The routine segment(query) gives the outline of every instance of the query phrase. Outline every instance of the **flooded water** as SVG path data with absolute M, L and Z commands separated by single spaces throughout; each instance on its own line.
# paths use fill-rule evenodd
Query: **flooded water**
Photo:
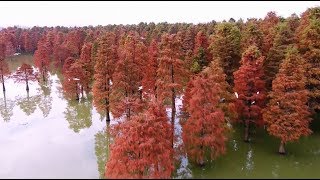
M 6 95 L 2 94 L 2 85 L 0 91 L 0 178 L 103 178 L 105 162 L 108 156 L 108 144 L 109 140 L 105 132 L 106 121 L 93 107 L 91 98 L 77 102 L 65 99 L 61 89 L 60 74 L 51 72 L 49 76 L 49 82 L 45 85 L 41 85 L 36 81 L 29 84 L 30 91 L 27 95 L 24 83 L 16 83 L 11 79 L 5 79 Z M 320 134 L 316 133 L 309 137 L 303 138 L 298 142 L 287 145 L 288 154 L 282 157 L 276 153 L 278 149 L 278 140 L 269 136 L 265 132 L 257 131 L 251 144 L 243 143 L 241 136 L 242 132 L 241 128 L 236 127 L 228 145 L 227 154 L 208 164 L 204 168 L 194 167 L 188 163 L 186 158 L 183 162 L 185 167 L 179 169 L 180 177 L 207 178 L 320 178 L 320 172 Z M 14 72 L 23 62 L 33 65 L 32 56 L 22 56 L 9 59 L 10 70 Z

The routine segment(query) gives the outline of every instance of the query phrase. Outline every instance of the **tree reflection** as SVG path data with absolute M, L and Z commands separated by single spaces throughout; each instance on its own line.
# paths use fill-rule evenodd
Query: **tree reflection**
M 6 98 L 5 91 L 3 94 L 3 100 L 1 97 L 0 104 L 0 112 L 1 116 L 5 122 L 9 122 L 11 118 L 13 115 L 14 101 L 8 100 Z
M 46 76 L 47 81 L 41 81 L 40 84 L 40 88 L 38 89 L 40 97 L 39 97 L 40 99 L 38 105 L 39 109 L 42 111 L 43 115 L 43 117 L 47 117 L 49 115 L 50 111 L 52 108 L 52 100 L 53 100 L 51 96 L 50 96 L 51 94 L 52 80 L 47 77 Z
M 84 101 L 83 98 L 80 102 L 72 100 L 68 100 L 68 102 L 66 110 L 64 112 L 66 120 L 69 122 L 69 128 L 73 130 L 74 132 L 78 133 L 81 129 L 85 128 L 89 128 L 92 124 L 92 102 L 93 101 L 89 100 Z
M 30 98 L 29 93 L 27 90 L 27 97 L 23 98 L 19 97 L 15 99 L 17 99 L 17 104 L 24 113 L 28 116 L 34 113 L 36 109 L 37 104 L 39 101 L 40 100 L 39 95 L 31 96 Z
M 98 166 L 99 176 L 101 179 L 105 178 L 105 164 L 109 158 L 109 146 L 111 142 L 111 140 L 109 130 L 110 126 L 108 122 L 107 125 L 105 129 L 103 130 L 98 132 L 95 136 L 95 154 L 97 158 L 97 162 Z

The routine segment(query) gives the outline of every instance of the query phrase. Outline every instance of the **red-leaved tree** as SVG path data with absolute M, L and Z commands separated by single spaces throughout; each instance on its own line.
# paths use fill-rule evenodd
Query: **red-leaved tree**
M 162 103 L 157 103 L 154 99 L 149 103 L 148 108 L 145 112 L 133 115 L 131 119 L 119 125 L 114 129 L 112 133 L 115 137 L 114 142 L 111 146 L 111 149 L 109 159 L 106 165 L 105 178 L 170 178 L 174 169 L 173 162 L 173 151 L 170 139 L 171 139 L 170 126 L 167 115 Z
M 0 44 L 0 74 L 1 78 L 0 80 L 2 84 L 4 93 L 5 91 L 4 76 L 9 75 L 10 73 L 9 69 L 8 64 L 5 60 L 6 55 L 5 52 L 6 47 L 5 44 L 1 43 Z
M 44 81 L 46 80 L 46 76 L 48 72 L 50 64 L 50 54 L 48 45 L 47 41 L 46 36 L 44 36 L 39 40 L 37 50 L 35 51 L 34 58 L 34 63 L 39 70 L 41 74 L 43 82 Z
M 171 120 L 173 132 L 174 133 L 174 124 L 176 112 L 176 108 L 175 101 L 177 94 L 181 92 L 186 71 L 184 66 L 184 62 L 182 60 L 182 55 L 183 55 L 181 47 L 181 40 L 179 34 L 173 34 L 171 35 L 167 34 L 163 34 L 160 44 L 159 64 L 157 72 L 157 79 L 156 83 L 157 89 L 157 94 L 162 102 L 169 101 L 171 106 Z M 172 147 L 174 142 L 172 138 Z M 171 136 L 174 138 L 174 134 Z
M 270 94 L 271 99 L 263 113 L 263 118 L 267 125 L 267 129 L 270 134 L 280 139 L 281 141 L 279 149 L 279 154 L 285 154 L 285 143 L 297 140 L 302 136 L 306 136 L 312 133 L 308 126 L 310 121 L 308 108 L 307 104 L 308 100 L 308 92 L 306 88 L 306 64 L 305 59 L 301 58 L 296 48 L 290 48 L 280 67 L 280 70 L 272 84 L 272 91 Z
M 142 70 L 141 64 L 143 60 L 141 58 L 143 53 L 142 48 L 138 48 L 141 44 L 140 38 L 136 31 L 132 31 L 127 34 L 122 41 L 119 46 L 119 59 L 116 64 L 115 72 L 113 78 L 114 82 L 114 86 L 112 94 L 113 103 L 112 104 L 112 114 L 117 118 L 125 114 L 129 120 L 131 115 L 140 111 L 142 107 L 141 90 Z
M 34 71 L 32 66 L 28 64 L 23 63 L 16 71 L 14 75 L 13 73 L 13 78 L 14 78 L 16 82 L 25 82 L 26 84 L 26 89 L 28 93 L 29 91 L 29 87 L 28 82 L 30 81 L 34 81 L 38 80 L 37 73 L 35 72 Z
M 209 159 L 206 153 L 210 153 L 210 159 L 214 159 L 218 156 L 225 153 L 228 129 L 223 110 L 221 107 L 222 92 L 226 90 L 223 82 L 219 82 L 212 72 L 211 73 L 208 67 L 204 72 L 200 73 L 199 76 L 194 77 L 188 84 L 184 100 L 184 110 L 187 112 L 188 116 L 183 124 L 183 131 L 182 135 L 185 147 L 189 158 L 194 162 L 202 166 Z M 223 71 L 220 67 L 220 73 Z
M 263 66 L 264 56 L 261 56 L 259 49 L 255 46 L 250 46 L 242 55 L 241 65 L 239 69 L 234 74 L 234 81 L 235 83 L 234 92 L 238 94 L 238 99 L 237 97 L 236 104 L 237 110 L 240 120 L 243 120 L 245 124 L 245 128 L 244 141 L 247 142 L 249 141 L 249 128 L 251 124 L 263 125 L 263 123 L 261 111 L 264 106 L 266 97 L 265 84 L 264 79 Z
M 93 103 L 95 107 L 96 107 L 98 111 L 105 111 L 106 115 L 106 121 L 110 121 L 110 95 L 113 87 L 112 82 L 115 65 L 118 59 L 117 55 L 117 51 L 115 43 L 115 33 L 108 32 L 98 40 L 99 44 L 98 46 L 94 69 L 94 73 L 93 96 Z

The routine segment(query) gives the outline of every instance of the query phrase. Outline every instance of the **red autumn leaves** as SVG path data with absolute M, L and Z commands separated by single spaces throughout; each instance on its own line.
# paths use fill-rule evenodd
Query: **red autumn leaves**
M 309 123 L 310 114 L 319 111 L 319 56 L 319 8 L 312 8 L 303 13 L 301 20 L 294 15 L 283 20 L 273 12 L 268 13 L 264 20 L 250 19 L 245 23 L 241 21 L 234 21 L 194 25 L 180 24 L 142 24 L 131 26 L 116 26 L 73 28 L 58 27 L 51 29 L 35 27 L 17 34 L 9 29 L 0 33 L 0 75 L 4 87 L 4 76 L 8 75 L 8 66 L 4 60 L 7 55 L 15 52 L 16 45 L 21 45 L 21 52 L 34 52 L 34 63 L 39 71 L 39 78 L 44 81 L 52 63 L 60 72 L 64 94 L 70 99 L 89 98 L 92 92 L 93 104 L 100 113 L 105 115 L 108 123 L 114 119 L 121 120 L 121 124 L 114 127 L 112 133 L 114 142 L 111 149 L 110 158 L 106 165 L 106 178 L 170 178 L 174 168 L 177 118 L 181 118 L 183 147 L 191 162 L 201 165 L 225 153 L 230 125 L 241 121 L 244 125 L 244 140 L 248 142 L 255 137 L 251 129 L 264 127 L 269 134 L 280 139 L 279 153 L 285 153 L 285 144 L 310 134 Z M 13 77 L 18 81 L 25 82 L 28 90 L 28 82 L 37 78 L 31 66 L 24 63 Z M 179 115 L 176 103 L 177 97 L 183 97 L 183 106 Z

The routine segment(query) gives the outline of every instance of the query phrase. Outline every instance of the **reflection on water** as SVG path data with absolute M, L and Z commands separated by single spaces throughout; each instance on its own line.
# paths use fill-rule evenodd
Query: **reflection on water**
M 250 144 L 248 146 L 248 150 L 246 155 L 245 168 L 246 171 L 252 171 L 254 168 L 253 154 L 253 150 Z
M 38 92 L 40 96 L 40 99 L 38 105 L 39 109 L 42 111 L 43 115 L 44 118 L 48 116 L 52 107 L 52 100 L 53 100 L 51 96 L 50 97 L 51 93 L 52 83 L 52 79 L 50 79 L 50 76 L 47 76 L 48 80 L 44 82 L 40 82 L 40 88 L 38 88 Z
M 17 104 L 24 113 L 28 116 L 29 116 L 33 113 L 35 112 L 37 105 L 38 102 L 39 104 L 39 100 L 40 100 L 38 95 L 31 96 L 30 98 L 29 93 L 30 92 L 25 92 L 27 93 L 26 97 L 17 96 L 16 99 Z
M 5 92 L 3 92 L 3 99 L 0 99 L 0 112 L 1 116 L 5 122 L 9 122 L 13 114 L 14 102 L 15 104 L 15 102 L 9 99 L 8 101 L 6 98 Z
M 81 101 L 80 102 L 73 100 L 69 100 L 67 106 L 66 110 L 64 112 L 65 118 L 68 122 L 69 124 L 69 128 L 73 130 L 74 132 L 78 133 L 81 129 L 88 128 L 92 125 L 92 100 L 87 100 L 81 99 Z
M 98 132 L 95 136 L 95 154 L 97 157 L 97 162 L 98 166 L 99 176 L 101 179 L 105 177 L 105 165 L 107 161 L 109 158 L 109 154 L 110 140 L 111 140 L 109 132 L 109 124 L 108 126 L 107 124 L 106 129 L 103 130 Z

